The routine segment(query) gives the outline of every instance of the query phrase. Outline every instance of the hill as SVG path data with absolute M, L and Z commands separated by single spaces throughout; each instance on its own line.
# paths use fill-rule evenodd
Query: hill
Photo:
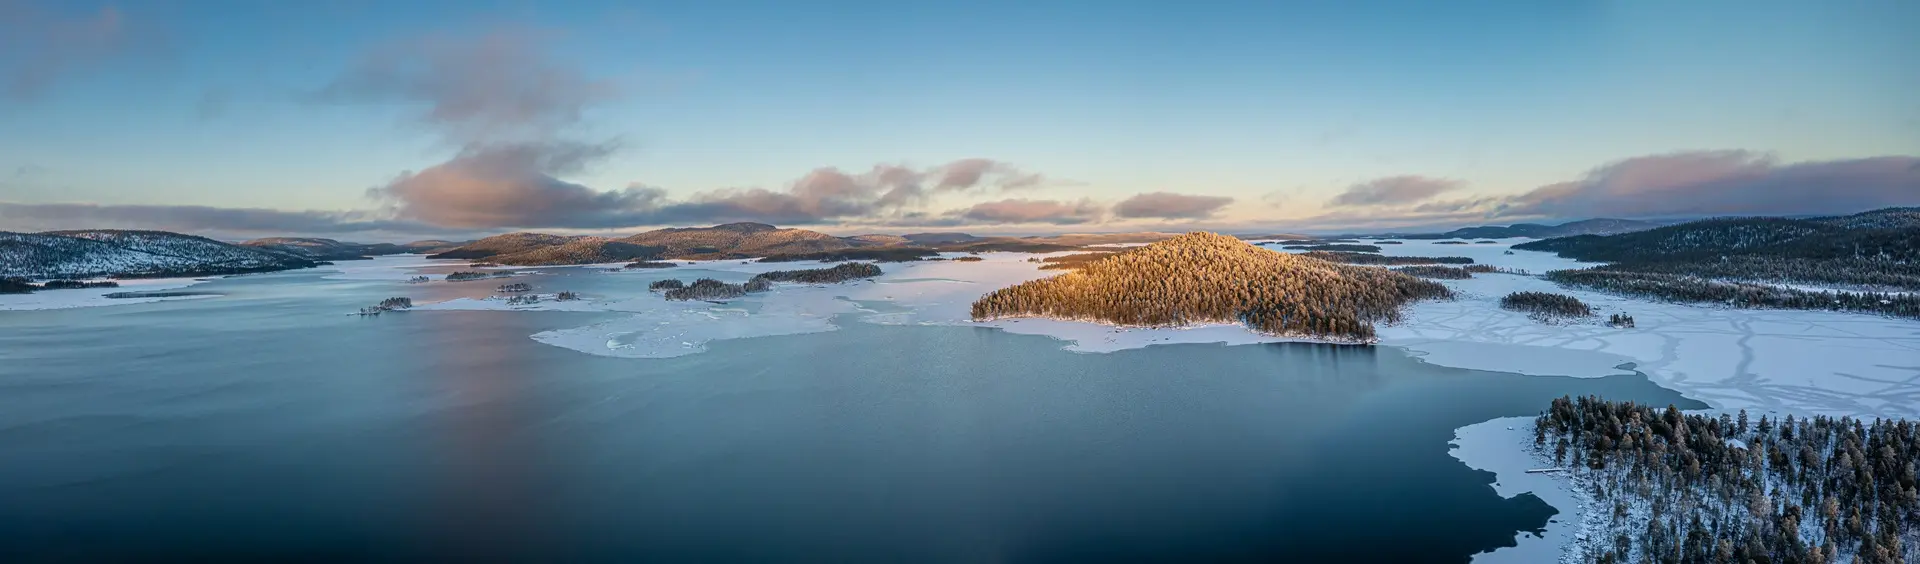
M 688 259 L 748 258 L 777 254 L 794 254 L 845 249 L 856 246 L 853 242 L 818 232 L 802 229 L 780 228 L 765 224 L 741 222 L 702 228 L 670 228 L 646 232 L 628 237 L 622 240 L 635 244 L 663 248 L 663 258 Z
M 1373 322 L 1397 320 L 1402 306 L 1414 300 L 1451 297 L 1451 292 L 1440 284 L 1384 269 L 1344 265 L 1260 248 L 1233 237 L 1209 233 L 1191 233 L 1087 262 L 1073 272 L 1020 284 L 988 293 L 973 304 L 972 317 L 977 320 L 1013 317 L 1043 317 L 1095 321 L 1125 326 L 1183 326 L 1198 323 L 1237 323 L 1270 335 L 1302 335 L 1353 341 L 1373 340 Z
M 575 236 L 566 236 L 524 232 L 516 232 L 483 238 L 452 249 L 433 254 L 428 257 L 435 259 L 490 259 L 496 256 L 518 254 L 542 248 L 563 245 L 580 238 Z
M 1765 217 L 1743 217 L 1707 219 L 1627 234 L 1605 236 L 1587 235 L 1528 242 L 1513 248 L 1551 252 L 1579 260 L 1614 263 L 1604 268 L 1613 271 L 1672 274 L 1721 279 L 1920 289 L 1920 212 L 1913 208 L 1891 208 L 1846 216 L 1800 219 Z
M 644 246 L 618 240 L 594 237 L 586 237 L 572 240 L 560 245 L 543 246 L 519 252 L 488 257 L 489 261 L 501 264 L 523 266 L 593 264 L 652 260 L 659 258 L 662 248 Z
M 251 240 L 239 244 L 244 246 L 276 251 L 311 260 L 361 260 L 376 256 L 407 253 L 412 251 L 403 246 L 389 243 L 367 244 L 345 242 L 324 238 L 277 237 Z
M 200 237 L 160 231 L 80 230 L 32 234 L 0 232 L 0 276 L 52 279 L 72 279 L 102 277 L 140 278 L 148 277 L 199 276 L 274 271 L 317 266 L 320 262 L 279 252 L 230 244 Z

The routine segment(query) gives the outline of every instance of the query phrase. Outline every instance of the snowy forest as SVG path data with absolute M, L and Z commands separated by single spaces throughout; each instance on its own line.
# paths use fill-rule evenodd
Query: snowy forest
M 817 283 L 837 283 L 852 280 L 880 276 L 883 272 L 878 266 L 871 263 L 849 262 L 822 269 L 812 269 L 772 271 L 756 275 L 755 278 L 778 282 Z
M 1736 307 L 1867 312 L 1907 318 L 1920 318 L 1920 295 L 1905 293 L 1814 291 L 1758 284 L 1712 280 L 1693 276 L 1659 273 L 1619 271 L 1605 266 L 1590 269 L 1550 271 L 1545 275 L 1546 279 L 1562 285 L 1631 296 L 1678 302 L 1715 303 Z
M 1374 339 L 1373 323 L 1398 320 L 1401 307 L 1416 300 L 1452 298 L 1452 292 L 1441 284 L 1385 269 L 1343 265 L 1299 255 L 1267 251 L 1232 237 L 1198 231 L 1085 263 L 1078 271 L 1023 283 L 989 293 L 972 304 L 974 320 L 1014 317 L 1045 317 L 1097 321 L 1125 326 L 1181 326 L 1198 323 L 1239 323 L 1259 332 L 1277 335 L 1307 335 L 1359 341 Z
M 1596 563 L 1652 562 L 1666 564 L 1827 563 L 1890 564 L 1920 562 L 1920 487 L 1916 483 L 1916 465 L 1920 465 L 1920 426 L 1911 421 L 1816 417 L 1751 420 L 1746 412 L 1719 415 L 1685 414 L 1676 409 L 1584 398 L 1559 398 L 1534 422 L 1536 454 L 1566 467 L 1577 486 L 1593 497 L 1589 511 L 1604 511 L 1604 531 L 1587 531 L 1585 561 Z
M 1542 240 L 1516 245 L 1516 249 L 1547 251 L 1578 260 L 1613 263 L 1604 268 L 1613 271 L 1701 277 L 1722 280 L 1784 282 L 1852 287 L 1920 290 L 1920 208 L 1890 208 L 1849 216 L 1807 219 L 1769 218 L 1716 218 L 1612 236 L 1581 236 Z

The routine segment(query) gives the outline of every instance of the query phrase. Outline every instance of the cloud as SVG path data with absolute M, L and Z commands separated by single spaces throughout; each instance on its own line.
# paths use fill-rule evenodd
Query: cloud
M 557 177 L 577 172 L 609 155 L 617 148 L 613 143 L 591 144 L 556 141 L 552 142 L 470 145 L 450 161 L 416 172 L 403 173 L 388 185 L 370 190 L 370 195 L 389 204 L 395 216 L 443 227 L 478 229 L 523 227 L 587 228 L 618 227 L 645 221 L 665 197 L 662 190 L 636 187 L 615 191 L 598 191 Z
M 997 201 L 979 203 L 967 208 L 949 214 L 971 222 L 994 223 L 1042 223 L 1060 225 L 1082 224 L 1098 221 L 1102 214 L 1101 206 L 1088 199 L 1071 202 L 1055 200 L 1006 199 Z
M 1564 217 L 1642 217 L 1708 215 L 1846 214 L 1882 207 L 1920 204 L 1920 157 L 1895 156 L 1782 164 L 1772 155 L 1752 151 L 1728 150 L 1684 152 L 1631 158 L 1597 167 L 1578 180 L 1544 186 L 1502 202 L 1496 211 L 1500 215 L 1530 215 Z
M 0 0 L 0 94 L 17 101 L 28 101 L 36 98 L 61 78 L 89 67 L 104 65 L 119 57 L 149 52 L 156 35 L 149 30 L 131 24 L 121 12 L 109 6 L 85 15 L 60 14 L 21 0 Z
M 936 190 L 949 191 L 967 190 L 990 185 L 1005 190 L 1011 190 L 1037 187 L 1046 181 L 1045 177 L 1036 173 L 1030 173 L 1007 163 L 981 158 L 971 158 L 954 161 L 929 173 L 938 177 L 935 186 Z
M 408 233 L 446 233 L 451 231 L 413 222 L 382 219 L 365 212 L 293 211 L 256 208 L 230 208 L 184 205 L 112 205 L 67 203 L 29 204 L 0 202 L 0 224 L 7 229 L 33 231 L 84 226 L 90 228 L 132 228 L 192 232 L 273 233 L 324 234 L 381 231 Z
M 1213 216 L 1235 200 L 1230 197 L 1187 195 L 1164 192 L 1138 194 L 1116 204 L 1113 209 L 1115 215 L 1122 218 L 1197 219 L 1205 219 Z
M 439 130 L 452 142 L 466 144 L 550 139 L 577 125 L 588 107 L 615 99 L 621 94 L 612 81 L 597 79 L 549 55 L 554 34 L 519 28 L 499 28 L 472 36 L 437 34 L 391 43 L 370 51 L 355 65 L 316 93 L 316 101 L 347 104 L 398 104 L 416 107 L 418 121 Z
M 1442 193 L 1458 189 L 1464 185 L 1462 181 L 1421 176 L 1404 175 L 1376 179 L 1352 185 L 1331 200 L 1328 205 L 1339 207 L 1361 207 L 1406 205 L 1430 199 Z

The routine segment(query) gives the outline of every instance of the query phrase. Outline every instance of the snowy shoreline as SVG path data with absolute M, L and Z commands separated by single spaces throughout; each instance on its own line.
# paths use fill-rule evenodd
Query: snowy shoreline
M 1496 473 L 1496 478 L 1491 487 L 1501 498 L 1512 498 L 1524 493 L 1531 493 L 1559 511 L 1538 535 L 1526 532 L 1516 535 L 1516 546 L 1500 548 L 1474 555 L 1472 561 L 1478 564 L 1536 564 L 1548 562 L 1577 563 L 1584 561 L 1576 550 L 1583 548 L 1579 541 L 1601 529 L 1599 514 L 1587 509 L 1595 504 L 1592 496 L 1574 484 L 1571 476 L 1564 472 L 1527 473 L 1527 470 L 1552 467 L 1534 454 L 1532 430 L 1534 417 L 1502 417 L 1456 429 L 1449 454 L 1470 468 Z

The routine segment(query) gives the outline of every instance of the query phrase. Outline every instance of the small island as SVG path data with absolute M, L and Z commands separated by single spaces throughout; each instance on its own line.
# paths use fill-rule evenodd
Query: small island
M 759 274 L 742 284 L 733 284 L 710 278 L 701 278 L 689 285 L 677 279 L 658 280 L 649 285 L 649 290 L 662 291 L 664 299 L 677 301 L 696 300 L 714 301 L 741 297 L 751 293 L 770 291 L 774 282 L 787 282 L 817 284 L 838 283 L 875 277 L 883 273 L 879 267 L 871 263 L 854 262 L 841 264 L 828 268 L 773 271 Z
M 1026 282 L 991 292 L 973 303 L 971 315 L 977 321 L 1024 317 L 1041 317 L 1142 327 L 1175 327 L 1206 323 L 1236 323 L 1270 336 L 1303 336 L 1347 342 L 1372 342 L 1375 322 L 1397 321 L 1402 306 L 1420 299 L 1449 299 L 1453 293 L 1441 284 L 1385 269 L 1350 266 L 1298 255 L 1268 251 L 1229 236 L 1198 231 L 1085 263 L 1075 272 Z

